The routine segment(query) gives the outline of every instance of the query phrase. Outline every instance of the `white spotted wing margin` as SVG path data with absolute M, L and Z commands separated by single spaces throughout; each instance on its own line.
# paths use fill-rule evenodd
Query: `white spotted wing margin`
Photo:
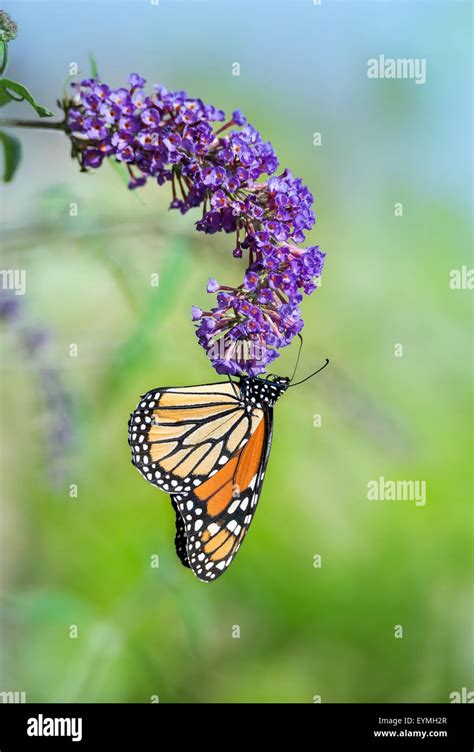
M 224 573 L 233 561 L 251 525 L 260 497 L 270 452 L 273 432 L 273 408 L 267 405 L 263 410 L 262 427 L 264 432 L 262 449 L 257 470 L 246 487 L 239 490 L 231 496 L 227 505 L 219 515 L 211 515 L 205 508 L 196 493 L 172 495 L 173 506 L 181 513 L 183 525 L 179 545 L 181 552 L 184 541 L 186 546 L 187 559 L 184 563 L 179 551 L 180 558 L 185 565 L 190 567 L 199 580 L 206 582 L 213 582 Z M 232 480 L 232 486 L 239 471 L 235 470 Z M 176 540 L 178 548 L 178 533 Z
M 223 383 L 184 387 L 155 388 L 142 396 L 138 405 L 129 420 L 128 441 L 131 448 L 132 462 L 141 474 L 153 485 L 169 493 L 188 493 L 215 473 L 237 451 L 244 446 L 251 434 L 255 418 L 246 410 L 236 383 Z

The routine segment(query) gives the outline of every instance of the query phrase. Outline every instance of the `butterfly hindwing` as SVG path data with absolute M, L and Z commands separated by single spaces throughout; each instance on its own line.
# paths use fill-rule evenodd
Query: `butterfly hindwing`
M 251 524 L 260 495 L 271 444 L 272 430 L 272 410 L 269 408 L 263 411 L 260 419 L 246 445 L 230 459 L 218 473 L 204 483 L 192 493 L 187 495 L 177 494 L 173 500 L 182 516 L 185 527 L 188 563 L 198 578 L 204 581 L 212 581 L 221 575 L 232 562 Z

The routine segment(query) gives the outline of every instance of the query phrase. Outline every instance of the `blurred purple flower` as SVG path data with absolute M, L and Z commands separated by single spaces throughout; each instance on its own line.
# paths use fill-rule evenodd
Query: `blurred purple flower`
M 72 400 L 68 392 L 64 389 L 59 370 L 50 364 L 46 346 L 50 338 L 50 332 L 32 324 L 25 312 L 23 302 L 6 290 L 0 290 L 0 321 L 11 328 L 15 334 L 25 354 L 25 361 L 31 369 L 36 379 L 43 405 L 44 424 L 40 440 L 41 445 L 46 453 L 53 485 L 60 487 L 64 482 L 68 473 L 67 461 L 73 438 L 73 409 Z

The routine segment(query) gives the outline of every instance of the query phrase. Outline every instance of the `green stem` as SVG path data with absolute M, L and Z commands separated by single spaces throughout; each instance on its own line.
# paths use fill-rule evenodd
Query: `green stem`
M 41 120 L 35 121 L 15 119 L 0 119 L 0 126 L 10 128 L 8 127 L 31 128 L 37 128 L 49 130 L 53 130 L 66 131 L 66 124 L 64 121 L 58 122 L 53 122 Z
M 2 61 L 0 65 L 0 75 L 3 75 L 7 67 L 8 63 L 8 43 L 4 41 L 3 48 L 3 56 Z

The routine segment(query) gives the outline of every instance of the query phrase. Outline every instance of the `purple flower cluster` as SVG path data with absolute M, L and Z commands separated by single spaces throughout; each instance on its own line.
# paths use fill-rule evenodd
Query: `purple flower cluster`
M 256 375 L 265 371 L 266 367 L 304 326 L 299 306 L 305 293 L 312 294 L 323 267 L 325 254 L 316 246 L 300 248 L 306 233 L 314 224 L 313 197 L 307 188 L 287 170 L 276 176 L 278 160 L 270 143 L 263 141 L 259 133 L 237 109 L 217 130 L 215 124 L 226 120 L 223 112 L 181 91 L 171 92 L 161 86 L 155 86 L 151 97 L 144 92 L 145 80 L 133 73 L 126 88 L 112 89 L 97 80 L 87 80 L 76 86 L 75 95 L 66 105 L 67 124 L 74 152 L 83 169 L 100 167 L 105 157 L 112 157 L 126 165 L 130 176 L 129 188 L 141 187 L 151 177 L 161 184 L 169 181 L 172 191 L 171 207 L 183 213 L 202 205 L 202 218 L 196 222 L 197 229 L 208 234 L 219 232 L 235 233 L 234 258 L 248 253 L 248 266 L 241 286 L 230 288 L 209 280 L 208 292 L 217 293 L 217 306 L 205 312 L 193 307 L 199 341 L 219 373 Z

